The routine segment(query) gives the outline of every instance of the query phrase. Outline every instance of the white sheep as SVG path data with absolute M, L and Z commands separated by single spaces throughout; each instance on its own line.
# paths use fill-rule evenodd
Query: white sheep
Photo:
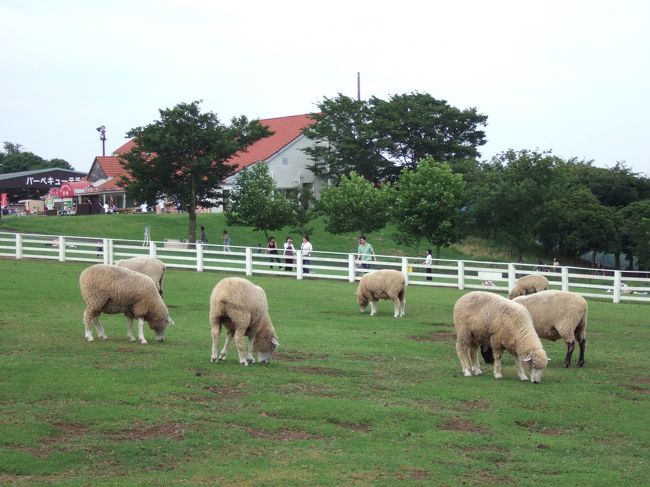
M 133 270 L 149 276 L 156 284 L 160 295 L 163 296 L 163 280 L 166 269 L 166 265 L 157 258 L 143 255 L 127 259 L 115 261 L 115 265 Z
M 467 294 L 456 301 L 453 313 L 457 339 L 456 348 L 464 376 L 478 375 L 482 373 L 478 360 L 478 347 L 488 341 L 491 345 L 494 356 L 494 376 L 498 379 L 502 378 L 501 365 L 501 356 L 504 349 L 515 355 L 515 367 L 520 380 L 528 380 L 523 365 L 528 364 L 530 368 L 530 380 L 534 383 L 539 383 L 548 360 L 539 338 L 535 332 L 530 314 L 522 305 L 494 293 L 475 291 Z
M 211 361 L 224 360 L 231 345 L 233 336 L 238 351 L 240 364 L 244 366 L 254 362 L 253 352 L 257 353 L 258 361 L 264 363 L 268 363 L 279 343 L 268 312 L 268 305 L 266 295 L 263 289 L 244 278 L 230 277 L 220 280 L 212 291 L 210 299 L 210 320 L 212 332 L 212 346 Z M 227 329 L 227 337 L 222 351 L 218 355 L 218 341 L 222 326 Z M 249 341 L 248 354 L 245 353 L 243 339 L 244 335 L 248 337 Z
M 580 352 L 577 365 L 581 368 L 584 364 L 584 355 L 586 343 L 586 332 L 588 309 L 587 301 L 577 293 L 553 290 L 548 290 L 531 295 L 518 297 L 514 301 L 526 307 L 532 318 L 534 327 L 539 337 L 555 341 L 561 338 L 567 343 L 567 351 L 563 364 L 565 368 L 570 366 L 573 351 L 577 340 L 580 348 Z
M 531 274 L 518 279 L 509 294 L 509 300 L 519 296 L 531 294 L 548 289 L 548 281 L 545 276 L 536 274 Z
M 143 320 L 147 321 L 151 329 L 155 330 L 157 342 L 164 340 L 166 326 L 173 323 L 170 317 L 166 306 L 157 290 L 156 285 L 150 277 L 135 271 L 121 267 L 102 264 L 96 264 L 84 270 L 81 274 L 79 279 L 82 297 L 87 305 L 83 316 L 85 328 L 85 339 L 89 342 L 93 341 L 92 327 L 93 323 L 100 339 L 108 339 L 99 320 L 101 313 L 116 314 L 122 313 L 128 318 L 128 337 L 129 341 L 135 341 L 133 334 L 133 319 L 138 318 L 138 337 L 141 344 L 147 344 L 143 331 Z
M 405 316 L 405 297 L 406 285 L 405 278 L 402 272 L 395 270 L 378 270 L 363 275 L 359 282 L 356 292 L 356 297 L 361 313 L 364 313 L 369 303 L 371 308 L 370 316 L 376 316 L 377 312 L 377 306 L 380 299 L 388 299 L 394 301 L 394 317 L 396 318 Z

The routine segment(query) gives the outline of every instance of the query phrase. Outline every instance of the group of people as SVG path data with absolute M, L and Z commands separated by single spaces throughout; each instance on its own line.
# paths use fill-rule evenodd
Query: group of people
M 231 247 L 231 238 L 227 230 L 223 230 L 223 249 L 226 253 L 231 251 L 230 245 Z M 200 227 L 201 232 L 199 241 L 204 244 L 208 244 L 208 238 L 207 233 L 204 226 Z
M 283 245 L 284 270 L 289 272 L 293 271 L 293 267 L 295 262 L 296 249 L 291 236 L 287 236 Z M 302 242 L 300 248 L 303 258 L 303 273 L 309 273 L 310 256 L 313 248 L 308 235 L 303 235 Z M 270 268 L 273 269 L 274 263 L 283 263 L 279 256 L 279 251 L 277 243 L 274 236 L 270 236 L 267 244 L 266 251 L 270 256 Z M 279 267 L 281 271 L 283 266 L 279 265 Z

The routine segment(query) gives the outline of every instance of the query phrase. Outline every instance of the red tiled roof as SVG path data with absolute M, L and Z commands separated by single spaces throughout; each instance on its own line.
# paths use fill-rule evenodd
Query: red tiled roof
M 114 151 L 113 151 L 112 155 L 114 156 L 118 156 L 126 153 L 131 151 L 135 146 L 135 144 L 134 139 L 130 139 L 124 144 Z
M 260 161 L 266 160 L 300 136 L 303 128 L 310 125 L 314 122 L 307 113 L 303 115 L 298 115 L 265 119 L 259 120 L 260 124 L 267 126 L 274 134 L 268 137 L 262 139 L 250 145 L 246 151 L 240 151 L 231 158 L 227 163 L 234 165 L 237 172 L 250 165 Z
M 111 156 L 97 156 L 96 159 L 98 163 L 101 167 L 107 177 L 115 176 L 119 176 L 126 173 L 122 167 L 119 162 L 119 157 Z

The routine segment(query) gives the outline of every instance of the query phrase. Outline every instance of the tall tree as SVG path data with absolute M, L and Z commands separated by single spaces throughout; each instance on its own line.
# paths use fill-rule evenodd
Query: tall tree
M 388 207 L 389 201 L 387 188 L 378 188 L 357 173 L 353 172 L 342 178 L 338 186 L 329 186 L 321 189 L 321 196 L 316 205 L 317 211 L 324 216 L 326 230 L 331 233 L 338 234 L 353 232 L 363 234 L 383 228 L 388 220 Z
M 250 121 L 244 116 L 232 119 L 230 125 L 222 124 L 215 113 L 209 112 L 201 113 L 199 100 L 188 103 L 181 103 L 172 108 L 159 110 L 160 119 L 146 126 L 133 128 L 126 135 L 135 139 L 135 149 L 123 156 L 122 166 L 130 173 L 130 177 L 122 177 L 122 183 L 128 195 L 152 204 L 159 198 L 172 197 L 187 209 L 189 217 L 188 237 L 190 242 L 196 242 L 196 205 L 215 206 L 220 203 L 221 192 L 220 186 L 225 178 L 234 172 L 234 168 L 226 162 L 235 154 L 261 138 L 271 135 L 268 129 L 255 120 Z
M 371 109 L 366 101 L 358 101 L 340 94 L 335 99 L 326 98 L 318 104 L 319 111 L 311 116 L 315 123 L 302 130 L 304 135 L 316 143 L 312 146 L 302 150 L 315 162 L 310 168 L 314 174 L 330 179 L 335 185 L 345 175 L 353 171 L 370 181 L 375 182 L 382 179 L 393 170 L 392 164 L 383 157 L 375 141 L 370 124 L 372 116 Z
M 633 258 L 636 256 L 638 260 L 640 269 L 650 270 L 650 199 L 647 199 L 634 202 L 619 211 L 622 223 L 621 227 L 621 231 L 623 238 L 623 249 L 627 256 L 629 265 L 633 266 Z
M 0 174 L 33 170 L 55 168 L 74 169 L 68 162 L 62 159 L 56 158 L 48 161 L 37 155 L 31 152 L 23 151 L 21 145 L 4 141 L 4 151 L 0 151 Z
M 464 200 L 464 182 L 461 175 L 453 173 L 448 163 L 436 163 L 430 156 L 418 162 L 417 168 L 413 170 L 403 169 L 392 193 L 391 212 L 397 226 L 400 241 L 419 243 L 423 239 L 431 243 L 436 249 L 436 258 L 440 257 L 440 248 L 460 240 L 463 236 L 461 210 Z
M 293 225 L 296 221 L 296 207 L 277 187 L 269 172 L 267 164 L 259 163 L 239 173 L 231 191 L 229 203 L 225 213 L 228 225 L 239 225 L 252 227 L 257 231 L 264 231 L 267 241 L 269 238 L 269 231 L 279 230 L 288 225 Z
M 439 100 L 426 93 L 413 92 L 408 94 L 394 95 L 387 101 L 374 97 L 369 101 L 372 108 L 372 129 L 376 137 L 379 147 L 400 165 L 411 169 L 416 167 L 418 162 L 430 156 L 437 161 L 447 161 L 469 159 L 474 159 L 479 156 L 478 147 L 486 143 L 485 134 L 479 127 L 486 125 L 487 116 L 478 113 L 475 108 L 462 110 L 447 104 L 446 100 Z

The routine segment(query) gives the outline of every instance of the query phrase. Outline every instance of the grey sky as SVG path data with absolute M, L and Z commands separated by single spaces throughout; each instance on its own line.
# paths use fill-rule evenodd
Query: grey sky
M 312 112 L 323 96 L 356 95 L 356 72 L 361 72 L 362 98 L 422 91 L 460 108 L 476 107 L 479 112 L 488 115 L 487 144 L 480 149 L 484 160 L 507 148 L 551 150 L 558 156 L 591 160 L 605 168 L 623 160 L 636 171 L 650 175 L 650 158 L 647 151 L 650 105 L 650 4 L 647 0 L 563 0 L 360 1 L 266 1 L 228 2 L 189 0 L 59 0 L 0 0 L 0 45 L 4 46 L 0 82 L 0 141 L 12 141 L 45 158 L 64 158 L 79 170 L 88 170 L 95 156 L 102 154 L 97 126 L 107 126 L 107 155 L 123 143 L 127 130 L 157 120 L 159 109 L 202 98 L 202 109 L 216 112 L 224 123 L 241 114 L 255 119 Z

